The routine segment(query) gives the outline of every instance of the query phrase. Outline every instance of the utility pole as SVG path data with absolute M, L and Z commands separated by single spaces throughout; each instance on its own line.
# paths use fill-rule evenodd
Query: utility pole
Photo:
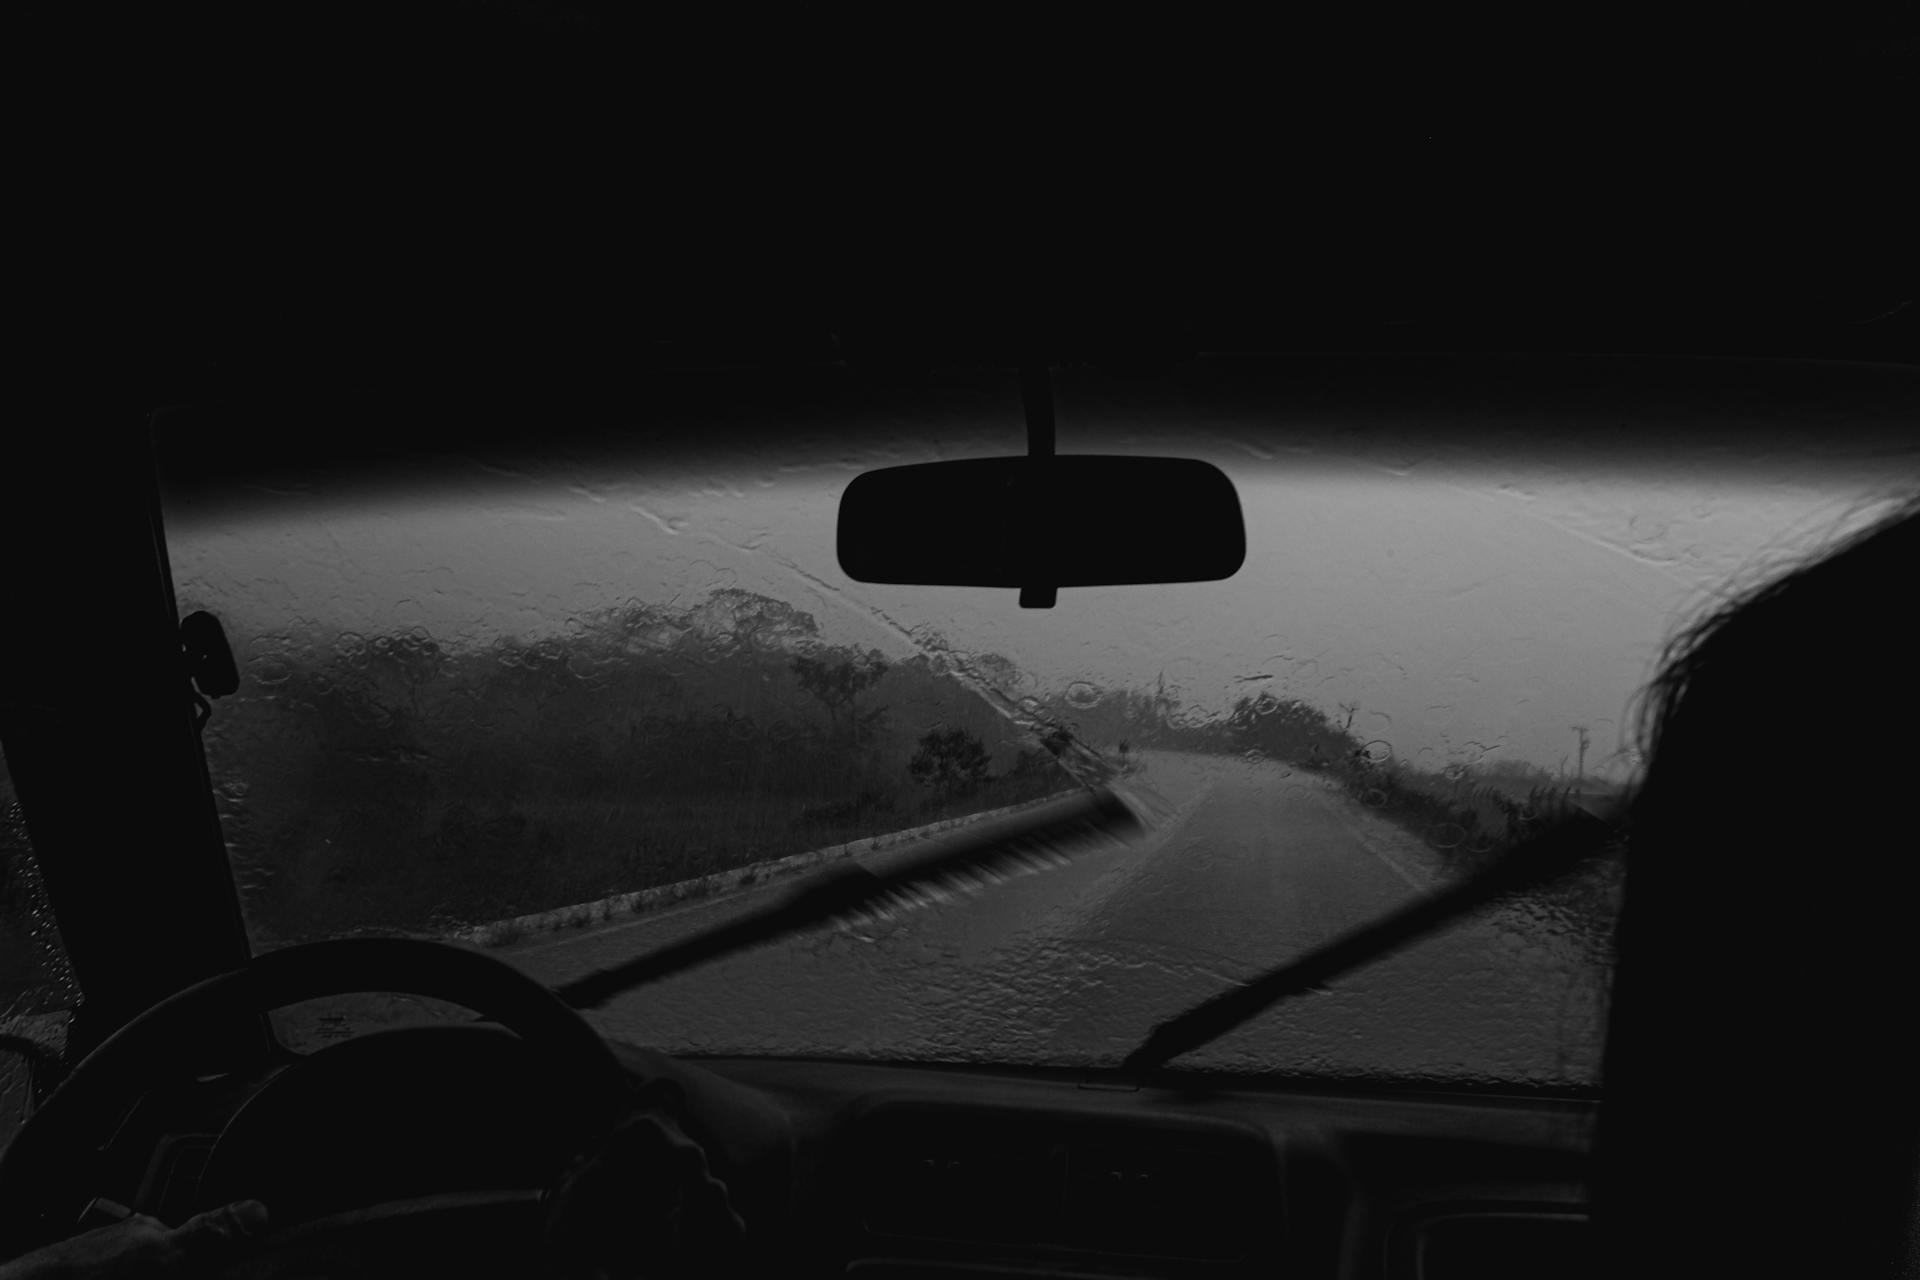
M 1584 781 L 1584 762 L 1589 746 L 1589 726 L 1583 725 L 1570 726 L 1577 735 L 1578 747 L 1578 757 L 1577 780 Z

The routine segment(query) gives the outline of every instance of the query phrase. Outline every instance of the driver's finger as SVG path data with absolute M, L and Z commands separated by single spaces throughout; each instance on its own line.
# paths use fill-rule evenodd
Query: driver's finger
M 264 1235 L 268 1228 L 268 1214 L 264 1204 L 248 1199 L 197 1215 L 178 1227 L 172 1234 L 173 1253 L 183 1262 L 190 1265 L 233 1254 L 248 1240 Z

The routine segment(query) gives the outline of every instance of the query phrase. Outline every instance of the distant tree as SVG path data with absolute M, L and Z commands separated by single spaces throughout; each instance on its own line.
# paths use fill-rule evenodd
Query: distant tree
M 916 783 L 933 789 L 949 799 L 969 794 L 985 782 L 989 767 L 989 756 L 981 742 L 963 729 L 932 729 L 920 739 L 918 749 L 909 764 L 909 772 Z
M 1279 699 L 1267 693 L 1255 698 L 1241 697 L 1226 720 L 1231 740 L 1240 748 L 1258 748 L 1271 758 L 1295 762 L 1313 768 L 1328 768 L 1336 761 L 1348 758 L 1359 744 L 1317 707 L 1292 699 Z
M 1027 776 L 1048 772 L 1052 764 L 1051 758 L 1044 752 L 1032 749 L 1022 749 L 1017 755 L 1009 770 L 1009 776 Z
M 684 612 L 686 626 L 714 641 L 743 648 L 775 648 L 799 638 L 817 636 L 818 628 L 812 616 L 783 601 L 738 588 L 723 588 L 714 591 L 702 602 Z
M 443 677 L 447 664 L 447 656 L 439 643 L 422 629 L 408 632 L 373 636 L 355 666 L 355 673 L 376 700 L 405 711 L 417 719 L 424 713 L 423 694 Z
M 1163 670 L 1159 673 L 1151 705 L 1152 722 L 1157 726 L 1170 722 L 1179 710 L 1180 704 L 1177 695 L 1168 691 Z
M 857 743 L 864 731 L 878 725 L 884 718 L 884 708 L 860 713 L 857 702 L 860 695 L 878 683 L 889 669 L 889 664 L 876 649 L 863 655 L 820 658 L 801 654 L 791 659 L 790 668 L 804 691 L 821 703 L 826 710 L 836 735 L 843 733 Z

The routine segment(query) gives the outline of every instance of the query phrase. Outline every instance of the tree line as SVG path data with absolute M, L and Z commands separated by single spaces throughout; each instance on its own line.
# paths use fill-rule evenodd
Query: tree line
M 252 645 L 241 693 L 219 704 L 204 737 L 247 913 L 256 934 L 284 940 L 364 929 L 432 931 L 570 904 L 1062 791 L 1074 781 L 979 696 L 924 659 L 891 662 L 877 651 L 824 643 L 811 617 L 769 598 L 728 590 L 683 611 L 635 604 L 583 619 L 565 636 L 453 648 L 423 632 L 336 636 L 323 647 L 262 638 Z

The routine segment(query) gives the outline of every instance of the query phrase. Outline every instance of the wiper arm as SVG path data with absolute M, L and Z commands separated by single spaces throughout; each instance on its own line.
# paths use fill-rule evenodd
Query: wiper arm
M 1121 1066 L 1124 1073 L 1143 1073 L 1219 1038 L 1282 1001 L 1323 987 L 1331 980 L 1395 952 L 1460 917 L 1509 894 L 1549 884 L 1574 871 L 1613 842 L 1622 831 L 1612 818 L 1626 808 L 1624 804 L 1603 814 L 1577 807 L 1547 830 L 1523 842 L 1487 870 L 1353 930 L 1295 960 L 1237 986 L 1159 1024 Z
M 1103 786 L 941 840 L 929 851 L 879 871 L 848 863 L 806 878 L 798 889 L 770 906 L 554 988 L 574 1008 L 597 1008 L 624 991 L 752 947 L 767 944 L 800 931 L 865 915 L 889 914 L 951 899 L 956 894 L 1025 872 L 1066 864 L 1073 855 L 1136 836 L 1146 829 L 1139 812 Z

